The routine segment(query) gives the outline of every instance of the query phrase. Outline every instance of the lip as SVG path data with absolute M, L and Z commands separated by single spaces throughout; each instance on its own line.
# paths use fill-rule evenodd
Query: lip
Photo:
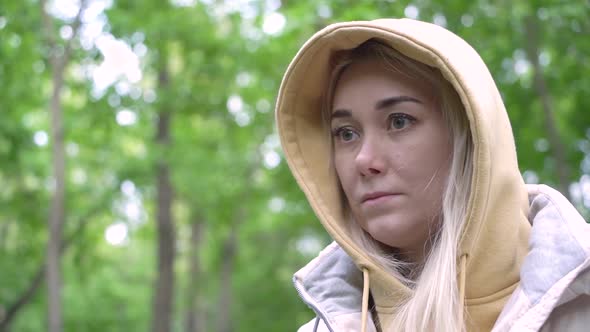
M 369 203 L 375 203 L 382 200 L 396 196 L 400 195 L 399 193 L 387 192 L 371 192 L 373 193 L 369 193 L 362 196 L 361 201 L 362 204 Z

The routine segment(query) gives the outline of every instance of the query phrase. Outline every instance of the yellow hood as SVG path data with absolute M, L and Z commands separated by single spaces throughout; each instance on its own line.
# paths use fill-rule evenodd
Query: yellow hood
M 290 169 L 322 224 L 329 233 L 351 257 L 359 268 L 365 268 L 369 271 L 371 290 L 382 326 L 387 326 L 395 307 L 402 296 L 411 294 L 411 290 L 404 286 L 361 250 L 351 237 L 342 214 L 339 190 L 334 172 L 330 167 L 330 137 L 323 126 L 321 112 L 322 99 L 329 77 L 328 61 L 332 52 L 355 47 L 371 38 L 379 38 L 409 57 L 439 69 L 447 80 L 452 83 L 463 103 L 469 120 L 474 144 L 474 170 L 467 222 L 461 238 L 459 256 L 467 255 L 465 291 L 468 329 L 482 331 L 490 330 L 508 298 L 519 282 L 519 268 L 526 254 L 530 225 L 527 220 L 528 206 L 527 193 L 518 167 L 514 141 L 509 120 L 498 90 L 485 64 L 471 46 L 452 33 L 436 25 L 407 19 L 380 19 L 382 20 L 339 23 L 328 26 L 311 37 L 299 51 L 289 66 L 281 84 L 276 109 L 276 119 L 281 142 Z

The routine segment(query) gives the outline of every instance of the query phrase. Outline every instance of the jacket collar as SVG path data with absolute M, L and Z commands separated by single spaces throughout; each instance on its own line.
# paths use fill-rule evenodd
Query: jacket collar
M 508 330 L 509 326 L 517 326 L 534 321 L 540 329 L 555 307 L 571 301 L 583 294 L 590 295 L 590 287 L 578 287 L 590 283 L 590 227 L 571 204 L 558 192 L 545 185 L 527 185 L 530 207 L 529 220 L 533 226 L 529 240 L 530 249 L 520 269 L 520 284 L 513 292 L 496 323 L 494 330 Z M 361 295 L 363 282 L 361 273 L 352 260 L 337 243 L 333 242 L 314 259 L 294 275 L 293 280 L 299 294 L 306 304 L 311 307 L 324 322 L 330 331 L 339 331 L 333 326 L 360 326 Z M 374 323 L 370 322 L 370 326 L 374 327 Z

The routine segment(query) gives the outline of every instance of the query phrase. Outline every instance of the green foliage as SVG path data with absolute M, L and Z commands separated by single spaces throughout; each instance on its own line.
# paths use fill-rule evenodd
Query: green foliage
M 104 59 L 96 43 L 76 43 L 67 71 L 63 100 L 66 131 L 68 193 L 65 237 L 70 239 L 63 255 L 65 331 L 147 331 L 150 325 L 153 284 L 156 275 L 155 160 L 168 160 L 175 192 L 174 211 L 177 236 L 175 331 L 182 331 L 191 296 L 200 298 L 208 332 L 214 330 L 221 287 L 220 276 L 224 257 L 223 244 L 233 231 L 237 239 L 231 288 L 232 300 L 230 319 L 236 331 L 270 331 L 293 330 L 314 315 L 302 304 L 291 284 L 291 275 L 315 254 L 300 249 L 301 239 L 311 239 L 323 246 L 330 240 L 312 213 L 282 159 L 278 165 L 272 164 L 273 152 L 280 156 L 274 125 L 273 106 L 282 75 L 300 46 L 316 31 L 331 22 L 404 16 L 414 9 L 420 19 L 444 24 L 467 40 L 480 53 L 498 83 L 516 135 L 521 169 L 537 176 L 539 182 L 556 184 L 555 163 L 545 127 L 542 109 L 526 59 L 524 17 L 538 16 L 543 75 L 547 82 L 573 182 L 590 173 L 590 118 L 586 113 L 590 106 L 590 23 L 590 7 L 583 1 L 558 4 L 548 0 L 530 3 L 451 0 L 441 4 L 424 1 L 284 1 L 278 10 L 287 20 L 279 35 L 265 34 L 262 28 L 271 1 L 245 1 L 233 10 L 228 1 L 196 1 L 190 6 L 172 5 L 180 1 L 119 0 L 98 17 L 106 22 L 103 32 L 123 41 L 139 54 L 142 79 L 132 84 L 121 78 L 98 94 L 91 73 Z M 0 314 L 24 292 L 44 260 L 47 233 L 46 225 L 51 193 L 51 142 L 43 144 L 43 133 L 50 133 L 48 105 L 52 83 L 44 34 L 52 35 L 61 44 L 60 32 L 72 22 L 54 16 L 55 31 L 41 31 L 39 4 L 29 1 L 6 1 L 0 4 L 0 109 L 0 179 L 3 189 L 0 195 Z M 45 329 L 45 291 L 42 285 L 13 321 L 13 331 L 37 331 Z M 155 144 L 156 122 L 159 110 L 171 113 L 171 144 L 167 150 Z M 126 225 L 128 232 L 125 244 L 117 247 L 105 242 L 105 231 L 116 222 Z M 198 248 L 191 246 L 190 233 L 193 222 L 203 222 L 203 233 Z M 116 118 L 127 108 L 137 117 L 131 125 L 120 125 Z M 201 274 L 191 275 L 190 256 L 197 249 Z M 158 78 L 164 69 L 169 72 L 167 88 L 158 88 Z M 197 295 L 188 291 L 196 283 Z

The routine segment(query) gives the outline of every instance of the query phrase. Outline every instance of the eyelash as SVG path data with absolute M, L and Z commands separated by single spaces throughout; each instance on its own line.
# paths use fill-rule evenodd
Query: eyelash
M 357 135 L 359 135 L 349 126 L 341 126 L 343 127 L 339 127 L 335 128 L 332 132 L 332 136 L 339 139 L 340 141 L 347 142 L 341 138 L 344 131 L 348 131 L 352 132 Z
M 394 113 L 388 116 L 388 129 L 397 131 L 404 130 L 407 126 L 403 128 L 399 129 L 395 128 L 392 128 L 392 121 L 398 119 L 404 119 L 408 120 L 410 125 L 416 121 L 416 118 L 404 113 Z
M 388 126 L 388 130 L 399 131 L 406 130 L 407 124 L 404 128 L 396 129 L 398 128 L 393 128 L 392 123 L 393 120 L 404 119 L 409 121 L 409 125 L 415 122 L 416 120 L 415 118 L 407 114 L 403 113 L 392 113 L 387 118 Z M 332 136 L 338 138 L 342 141 L 347 142 L 341 139 L 341 136 L 345 130 L 352 132 L 357 135 L 359 134 L 348 125 L 338 127 L 332 130 Z

